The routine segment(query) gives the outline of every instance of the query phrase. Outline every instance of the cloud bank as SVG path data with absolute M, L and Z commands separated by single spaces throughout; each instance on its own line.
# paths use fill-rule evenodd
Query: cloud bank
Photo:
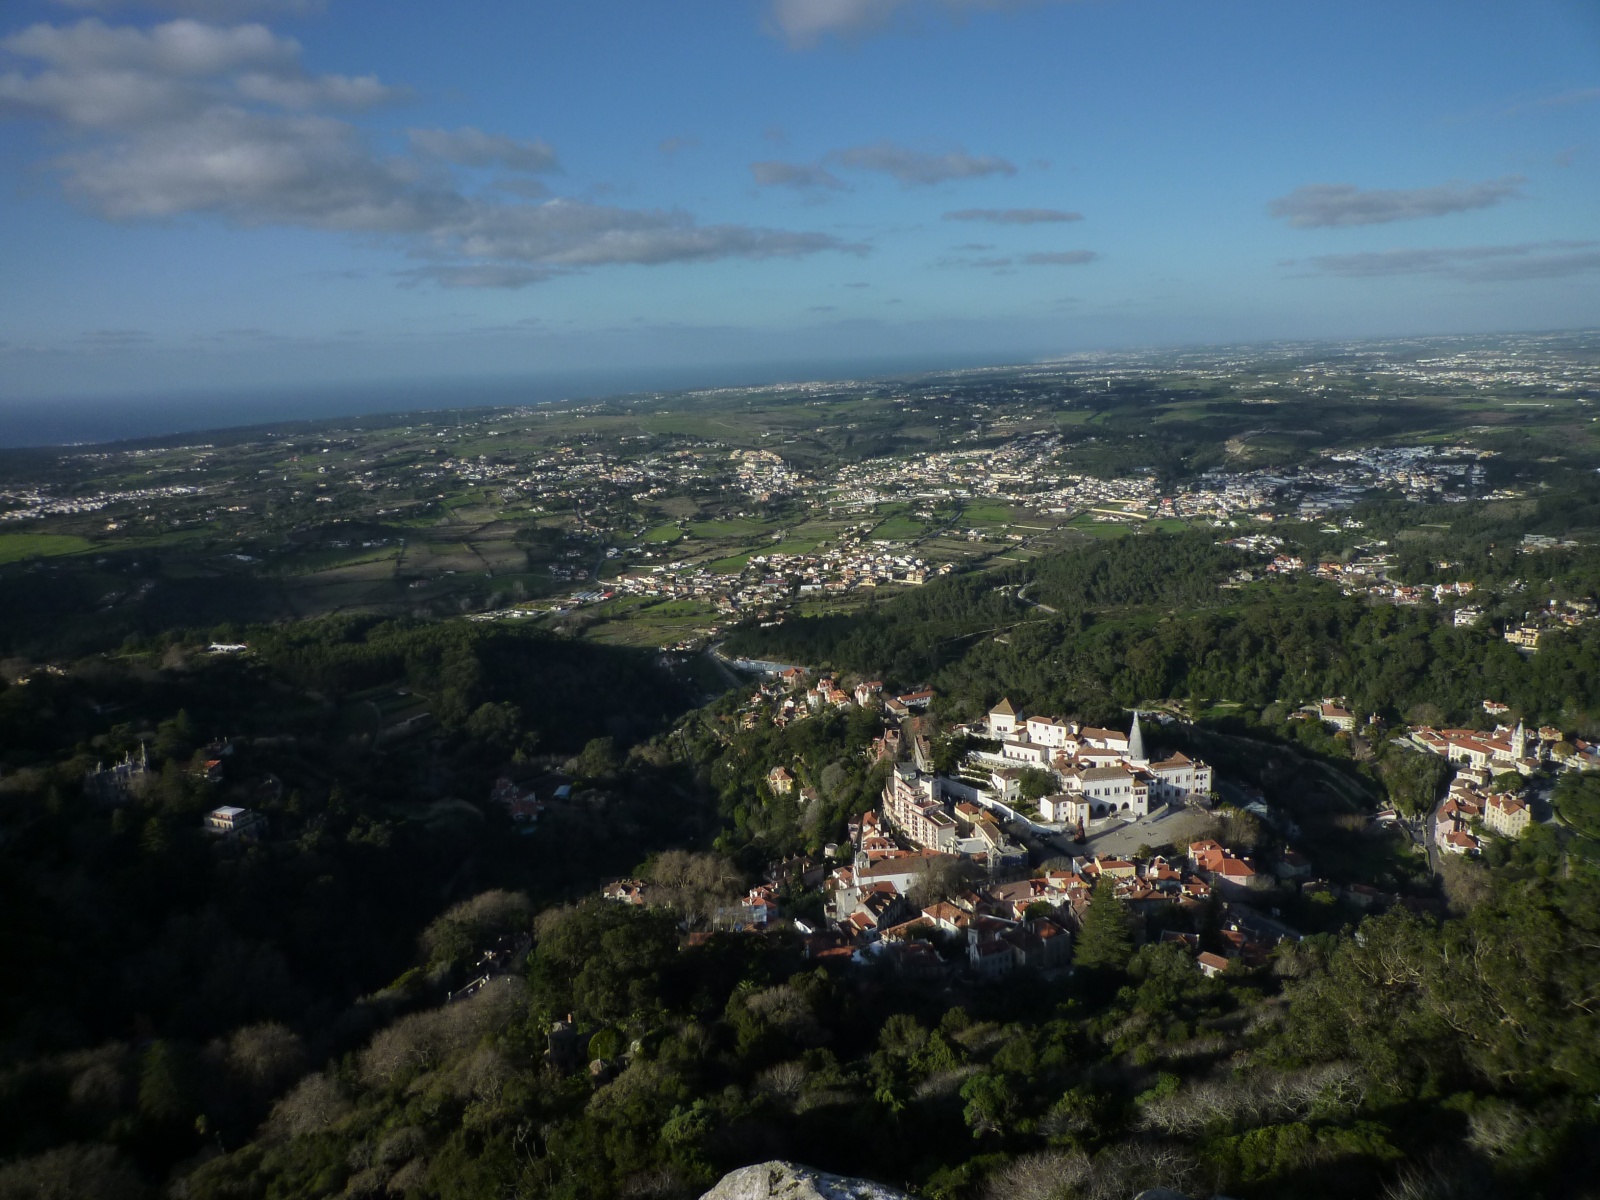
M 925 153 L 903 147 L 885 139 L 872 143 L 835 151 L 829 158 L 847 167 L 887 174 L 905 186 L 927 186 L 953 180 L 1000 174 L 1010 176 L 1017 173 L 1016 165 L 998 156 L 972 156 L 960 150 L 943 153 Z
M 1086 250 L 1074 250 L 1058 252 L 1041 252 L 1026 254 L 1021 261 L 1028 265 L 1046 265 L 1069 266 L 1084 265 L 1097 260 L 1099 256 L 1097 252 Z
M 1375 278 L 1401 276 L 1443 276 L 1484 283 L 1560 278 L 1600 271 L 1600 241 L 1552 241 L 1493 246 L 1407 249 L 1312 257 L 1309 262 L 1320 273 L 1353 278 Z
M 130 10 L 141 10 L 216 20 L 235 20 L 254 15 L 269 16 L 292 16 L 312 14 L 326 9 L 326 0 L 54 0 L 58 4 L 67 8 L 98 13 L 111 13 Z
M 772 0 L 770 12 L 775 30 L 795 48 L 810 48 L 827 36 L 858 37 L 879 31 L 919 9 L 941 9 L 950 14 L 1019 7 L 1042 0 Z
M 827 251 L 864 252 L 830 235 L 727 224 L 703 226 L 682 211 L 629 209 L 560 198 L 527 204 L 466 190 L 453 169 L 495 167 L 514 172 L 549 172 L 560 168 L 554 149 L 544 142 L 467 129 L 412 129 L 406 154 L 385 154 L 343 114 L 402 98 L 405 93 L 370 76 L 311 75 L 302 67 L 300 45 L 258 24 L 220 26 L 183 18 L 145 29 L 110 25 L 89 17 L 69 26 L 38 24 L 0 41 L 0 48 L 26 65 L 0 74 L 0 117 L 35 119 L 52 125 L 67 148 L 52 162 L 71 197 L 108 219 L 134 220 L 206 215 L 240 226 L 284 225 L 390 238 L 408 253 L 431 263 L 417 275 L 455 286 L 522 287 L 557 274 L 599 266 L 788 257 Z
M 848 190 L 848 185 L 836 175 L 820 165 L 769 160 L 750 163 L 750 169 L 755 183 L 762 187 L 787 187 L 802 191 L 815 189 Z
M 1034 266 L 1081 266 L 1097 261 L 1100 257 L 1098 252 L 1087 250 L 1071 250 L 1050 252 L 1031 252 L 1016 256 L 1006 256 L 979 258 L 961 257 L 942 260 L 939 265 L 946 266 L 1001 270 L 1017 265 Z M 980 243 L 956 248 L 962 250 L 980 251 L 991 248 Z
M 1297 228 L 1341 228 L 1441 216 L 1491 207 L 1520 194 L 1521 176 L 1508 176 L 1475 184 L 1454 183 L 1417 189 L 1362 189 L 1350 184 L 1317 184 L 1304 186 L 1270 202 L 1267 211 Z
M 942 152 L 925 152 L 902 146 L 885 138 L 875 142 L 831 151 L 818 163 L 798 163 L 772 160 L 750 163 L 751 174 L 759 187 L 791 187 L 800 190 L 848 190 L 849 185 L 828 167 L 886 174 L 906 187 L 931 186 L 955 180 L 1017 174 L 1016 166 L 1004 158 L 990 155 L 974 156 L 960 149 Z M 1052 210 L 966 210 L 972 214 L 989 213 L 994 220 L 1007 221 L 1007 214 L 1044 214 Z M 1075 213 L 1055 216 L 1035 215 L 1034 220 L 1076 219 Z M 947 219 L 981 219 L 975 215 L 969 218 L 947 213 Z M 1011 223 L 1028 223 L 1026 219 L 1010 216 Z
M 943 219 L 949 221 L 972 221 L 1016 225 L 1080 221 L 1084 218 L 1080 212 L 1043 208 L 989 209 L 973 208 L 943 213 Z
M 450 131 L 435 129 L 414 129 L 409 132 L 410 145 L 417 153 L 448 163 L 473 167 L 501 166 L 509 170 L 536 173 L 557 170 L 559 166 L 555 152 L 547 143 L 538 140 L 528 141 L 484 133 L 476 128 L 464 127 Z

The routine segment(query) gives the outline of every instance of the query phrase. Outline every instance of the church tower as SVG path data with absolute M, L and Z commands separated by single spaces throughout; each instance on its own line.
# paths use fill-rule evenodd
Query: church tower
M 1513 732 L 1511 738 L 1512 757 L 1516 762 L 1520 762 L 1527 757 L 1527 737 L 1524 722 L 1520 719 Z

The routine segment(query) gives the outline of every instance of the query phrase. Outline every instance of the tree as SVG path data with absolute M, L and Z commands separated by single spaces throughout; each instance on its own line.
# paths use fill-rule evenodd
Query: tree
M 1013 1124 L 1021 1099 L 1011 1075 L 995 1072 L 984 1072 L 975 1075 L 962 1086 L 960 1096 L 965 1101 L 964 1118 L 976 1138 L 988 1133 L 1004 1133 Z
M 192 1117 L 195 1107 L 190 1078 L 189 1065 L 176 1047 L 166 1040 L 155 1040 L 146 1052 L 141 1068 L 138 1092 L 138 1103 L 141 1113 L 155 1125 L 181 1127 Z
M 1593 838 L 1600 837 L 1600 777 L 1586 772 L 1578 773 L 1569 771 L 1562 776 L 1555 792 L 1555 806 L 1561 819 L 1587 836 Z
M 161 722 L 158 726 L 155 747 L 158 756 L 167 759 L 186 759 L 193 750 L 196 734 L 190 717 L 186 709 L 180 709 L 174 718 Z
M 502 749 L 509 749 L 516 744 L 521 721 L 521 710 L 510 702 L 490 703 L 486 702 L 473 711 L 466 723 L 466 732 L 476 740 L 488 743 Z
M 679 913 L 692 925 L 710 921 L 718 908 L 733 904 L 742 881 L 738 870 L 730 861 L 717 854 L 670 850 L 659 855 L 648 865 L 645 874 L 650 886 L 649 897 L 652 902 L 666 905 Z
M 69 1145 L 56 1148 L 36 1157 L 16 1160 L 0 1166 L 0 1200 L 140 1200 L 148 1194 L 134 1169 L 114 1148 L 104 1145 Z
M 531 908 L 526 897 L 519 893 L 496 889 L 484 893 L 455 905 L 428 925 L 420 937 L 420 944 L 430 963 L 444 964 L 453 968 L 464 966 L 474 953 L 501 935 L 525 931 L 529 928 Z
M 909 897 L 914 904 L 924 907 L 947 900 L 964 885 L 966 877 L 966 869 L 963 860 L 950 856 L 927 859 L 924 866 L 911 887 Z
M 673 917 L 659 910 L 592 900 L 578 907 L 546 911 L 538 920 L 538 940 L 529 968 L 537 1006 L 549 1017 L 575 1012 L 579 1018 L 623 1027 L 647 1026 L 658 1005 L 662 974 L 677 957 L 678 933 Z
M 1377 762 L 1379 774 L 1391 800 L 1400 810 L 1414 816 L 1423 814 L 1431 809 L 1450 774 L 1450 764 L 1442 757 L 1417 751 L 1399 742 L 1390 742 L 1380 751 Z
M 600 737 L 590 740 L 572 764 L 572 769 L 581 777 L 587 780 L 611 778 L 621 766 L 621 759 L 616 749 L 614 740 L 610 737 Z
M 1102 878 L 1095 887 L 1077 942 L 1074 961 L 1077 966 L 1085 969 L 1119 971 L 1126 967 L 1133 950 L 1126 914 L 1120 901 L 1116 898 L 1114 885 L 1109 878 Z
M 309 1061 L 300 1037 L 281 1023 L 267 1022 L 240 1028 L 230 1036 L 227 1046 L 227 1063 L 230 1071 L 254 1093 L 265 1097 L 275 1093 L 304 1073 Z
M 1228 810 L 1227 840 L 1230 844 L 1243 850 L 1248 853 L 1254 852 L 1261 847 L 1265 834 L 1262 822 L 1254 813 L 1244 809 Z
M 1025 801 L 1034 802 L 1058 790 L 1055 777 L 1051 772 L 1034 767 L 1028 767 L 1020 772 L 1018 780 L 1020 796 Z

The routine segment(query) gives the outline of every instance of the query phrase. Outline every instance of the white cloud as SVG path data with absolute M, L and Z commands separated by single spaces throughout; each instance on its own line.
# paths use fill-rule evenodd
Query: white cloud
M 847 190 L 848 184 L 820 165 L 793 163 L 770 160 L 751 163 L 750 167 L 755 183 L 763 187 L 783 186 L 803 190 L 819 189 Z
M 846 166 L 888 174 L 906 186 L 931 185 L 955 179 L 972 178 L 996 174 L 1015 175 L 1018 168 L 1007 160 L 994 156 L 973 156 L 959 150 L 942 153 L 927 153 L 900 146 L 885 139 L 879 141 L 834 152 L 829 159 Z
M 69 26 L 36 24 L 5 39 L 4 47 L 14 54 L 63 70 L 119 69 L 142 70 L 174 76 L 200 77 L 248 66 L 290 70 L 297 62 L 301 47 L 292 39 L 278 37 L 263 25 L 251 24 L 222 28 L 186 18 L 145 29 L 109 25 L 93 17 Z
M 1000 270 L 1017 264 L 1031 266 L 1072 266 L 1083 265 L 1096 261 L 1100 257 L 1097 252 L 1085 250 L 1052 252 L 1031 252 L 1015 257 L 1008 256 L 979 258 L 959 257 L 941 260 L 939 265 Z M 956 250 L 981 251 L 994 248 L 985 244 L 976 243 L 955 247 Z
M 772 15 L 779 29 L 792 44 L 803 46 L 812 44 L 825 34 L 857 33 L 883 26 L 899 10 L 904 7 L 907 0 L 773 0 Z
M 413 129 L 408 134 L 412 148 L 421 154 L 444 162 L 473 167 L 502 166 L 510 170 L 538 173 L 560 169 L 556 154 L 550 145 L 540 140 L 519 140 L 506 136 L 489 134 L 475 128 L 463 127 L 455 130 Z
M 1415 189 L 1362 189 L 1350 184 L 1318 184 L 1304 186 L 1269 203 L 1268 212 L 1298 228 L 1347 227 L 1440 216 L 1494 206 L 1507 199 L 1520 195 L 1521 176 L 1510 176 L 1474 184 L 1455 183 Z
M 941 9 L 950 13 L 1022 7 L 1042 0 L 772 0 L 770 12 L 775 29 L 795 47 L 810 47 L 826 36 L 857 37 L 879 31 L 896 23 L 896 19 L 915 12 L 919 8 Z
M 1347 277 L 1370 278 L 1412 275 L 1442 275 L 1474 282 L 1503 282 L 1566 277 L 1600 271 L 1600 241 L 1552 241 L 1493 246 L 1405 249 L 1312 257 L 1309 261 L 1321 273 Z
M 0 115 L 35 115 L 84 129 L 135 131 L 200 115 L 225 103 L 305 110 L 317 107 L 361 108 L 396 98 L 399 93 L 370 76 L 355 79 L 337 75 L 309 76 L 300 64 L 301 46 L 257 24 L 223 28 L 184 18 L 145 29 L 109 25 L 90 17 L 69 26 L 35 25 L 0 41 L 0 49 L 38 66 L 32 73 L 0 72 Z
M 276 15 L 287 16 L 304 15 L 322 11 L 326 6 L 326 0 L 54 0 L 60 5 L 77 10 L 107 13 L 129 10 L 145 10 L 213 20 L 235 20 L 254 15 L 271 16 Z
M 473 259 L 506 259 L 571 268 L 628 263 L 651 264 L 735 257 L 758 259 L 797 256 L 828 249 L 863 252 L 861 245 L 845 245 L 831 235 L 763 229 L 739 225 L 700 226 L 687 214 L 673 211 L 621 209 L 556 198 L 543 204 L 518 206 L 474 206 L 470 212 L 446 225 L 440 232 L 459 246 L 460 252 Z
M 218 107 L 179 121 L 142 130 L 137 136 L 91 146 L 61 157 L 67 188 L 101 213 L 119 219 L 170 217 L 186 213 L 209 213 L 246 226 L 285 224 L 363 232 L 426 232 L 469 207 L 465 198 L 442 182 L 427 179 L 406 161 L 380 159 L 370 152 L 353 126 L 326 116 L 265 114 Z
M 67 148 L 54 162 L 68 192 L 105 217 L 126 220 L 208 215 L 242 226 L 281 225 L 383 236 L 430 264 L 412 275 L 450 286 L 521 287 L 558 274 L 597 266 L 796 256 L 824 251 L 865 251 L 830 235 L 727 224 L 703 226 L 683 212 L 627 209 L 567 199 L 521 202 L 465 191 L 451 170 L 458 165 L 538 173 L 559 169 L 550 145 L 471 129 L 410 131 L 410 155 L 381 155 L 357 126 L 331 112 L 392 98 L 397 92 L 372 77 L 312 76 L 301 67 L 299 45 L 256 24 L 222 28 L 184 19 L 145 29 L 109 26 L 93 18 L 66 27 L 37 25 L 0 42 L 0 47 L 32 68 L 0 74 L 0 115 L 44 119 L 66 135 Z M 502 179 L 499 192 L 530 190 Z
M 288 109 L 308 110 L 320 107 L 359 109 L 391 102 L 399 98 L 400 91 L 383 84 L 374 76 L 351 77 L 331 75 L 314 78 L 289 78 L 258 72 L 239 76 L 235 82 L 238 94 L 247 99 Z
M 547 269 L 503 264 L 469 264 L 465 265 L 438 265 L 414 269 L 398 273 L 405 287 L 413 287 L 426 282 L 449 288 L 517 290 L 548 280 L 557 273 Z
M 1074 250 L 1057 252 L 1038 252 L 1026 254 L 1021 261 L 1028 265 L 1046 265 L 1067 266 L 1084 265 L 1097 260 L 1099 256 L 1097 252 L 1086 250 Z
M 943 219 L 949 221 L 975 221 L 999 224 L 1013 224 L 1024 225 L 1079 221 L 1083 219 L 1082 213 L 1063 210 L 1042 208 L 1018 208 L 1014 209 L 968 209 L 943 213 Z

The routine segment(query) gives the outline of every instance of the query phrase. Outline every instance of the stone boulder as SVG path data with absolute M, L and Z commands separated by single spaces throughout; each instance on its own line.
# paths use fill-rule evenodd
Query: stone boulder
M 871 1181 L 828 1174 L 794 1163 L 777 1160 L 742 1168 L 728 1174 L 700 1200 L 912 1200 L 907 1193 Z

